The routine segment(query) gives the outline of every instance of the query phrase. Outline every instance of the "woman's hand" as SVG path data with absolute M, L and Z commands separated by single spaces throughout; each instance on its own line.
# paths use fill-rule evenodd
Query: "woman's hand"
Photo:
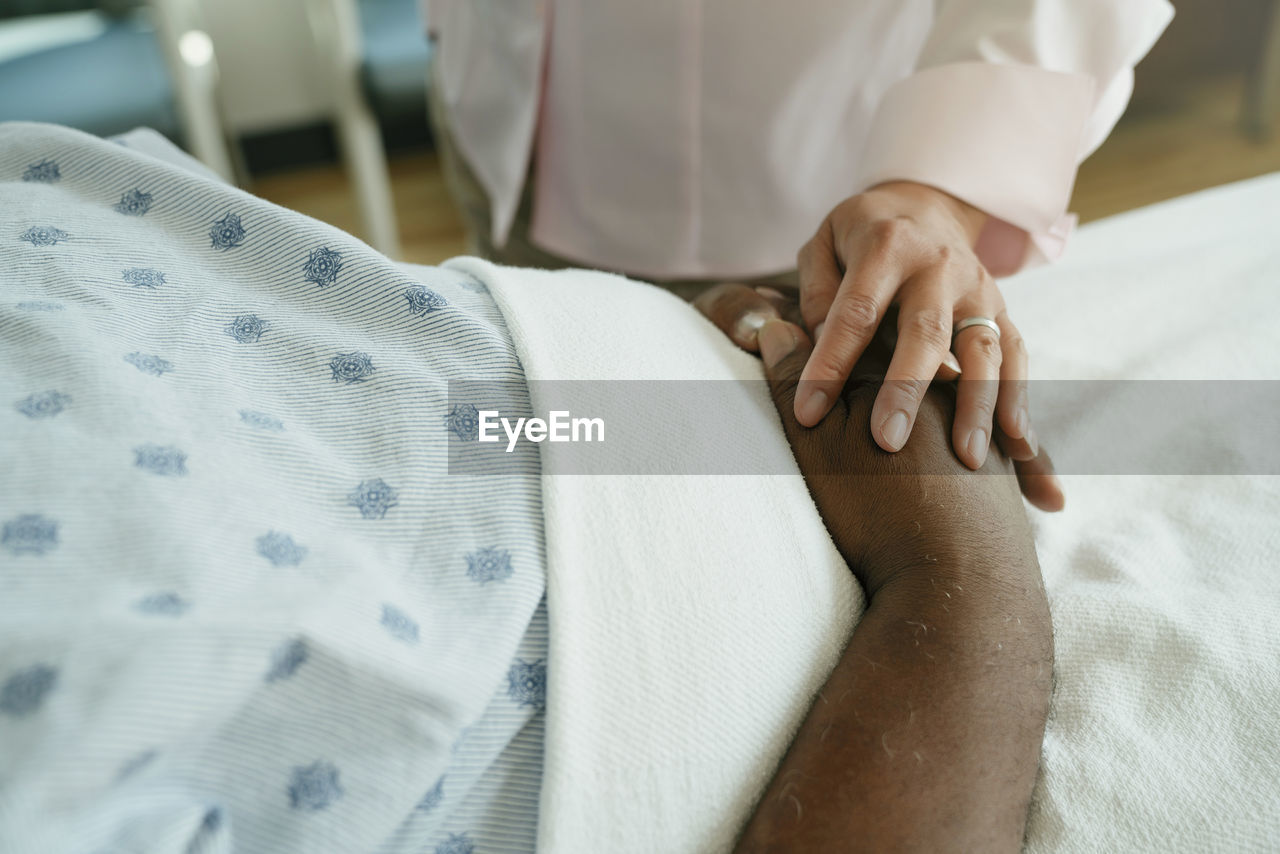
M 751 288 L 743 284 L 730 283 L 717 286 L 705 292 L 694 301 L 694 306 L 743 349 L 759 353 L 758 333 L 767 321 L 781 319 L 799 326 L 803 324 L 800 306 L 794 295 L 769 287 Z M 1064 505 L 1064 495 L 1047 453 L 1041 451 L 1032 436 L 1030 442 L 1005 435 L 999 423 L 994 428 L 997 444 L 1012 462 L 1022 493 L 1032 505 L 1046 511 L 1060 511 Z M 863 353 L 857 366 L 858 374 L 879 379 L 897 356 L 888 342 L 891 335 L 881 334 Z M 846 401 L 846 385 L 842 384 L 838 393 L 832 396 L 833 403 Z M 955 376 L 955 372 L 943 366 L 937 378 L 945 380 Z M 803 341 L 807 364 L 811 359 L 807 336 Z M 865 398 L 867 382 L 860 382 L 859 399 Z M 961 391 L 956 392 L 957 401 L 964 397 L 963 388 L 965 382 L 960 382 Z M 804 386 L 803 380 L 795 391 L 798 398 Z M 856 429 L 846 424 L 840 430 Z M 876 403 L 883 394 L 882 385 Z
M 958 458 L 973 470 L 982 467 L 996 424 L 1006 437 L 1035 446 L 1026 396 L 1027 358 L 1022 339 L 1007 314 L 1001 293 L 973 250 L 987 215 L 940 190 L 911 182 L 886 183 L 843 201 L 828 215 L 813 238 L 799 251 L 800 308 L 805 327 L 813 332 L 815 347 L 803 373 L 804 384 L 794 406 L 797 419 L 805 427 L 818 424 L 836 401 L 856 362 L 875 336 L 891 305 L 898 305 L 897 341 L 884 383 L 871 414 L 871 430 L 876 443 L 886 451 L 897 452 L 910 436 L 925 389 L 953 350 L 966 383 L 961 383 L 951 438 Z M 988 318 L 998 324 L 999 332 L 980 325 L 967 327 L 952 340 L 953 324 L 970 317 Z

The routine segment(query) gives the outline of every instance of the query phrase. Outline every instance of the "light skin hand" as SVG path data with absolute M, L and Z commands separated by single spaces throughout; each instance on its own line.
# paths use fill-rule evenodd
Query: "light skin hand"
M 966 382 L 961 383 L 951 438 L 958 458 L 971 469 L 980 468 L 996 430 L 1015 442 L 1014 457 L 1032 457 L 1036 442 L 1030 424 L 1026 392 L 1027 358 L 1022 339 L 1005 310 L 1004 298 L 973 250 L 987 217 L 983 212 L 939 190 L 912 182 L 889 182 L 847 199 L 833 210 L 798 255 L 802 319 L 817 341 L 803 374 L 805 384 L 795 402 L 795 416 L 802 426 L 815 426 L 831 409 L 858 359 L 872 341 L 893 304 L 898 306 L 897 341 L 881 392 L 870 415 L 872 437 L 884 451 L 898 452 L 910 437 L 924 392 L 952 351 L 952 324 L 966 317 L 987 317 L 998 323 L 1000 334 L 979 325 L 958 333 L 953 350 Z
M 694 306 L 740 347 L 749 352 L 759 352 L 758 330 L 769 320 L 783 319 L 802 328 L 804 324 L 796 293 L 792 289 L 765 287 L 752 288 L 740 283 L 724 283 L 705 291 L 693 302 Z M 1001 451 L 1012 461 L 1022 493 L 1033 506 L 1048 512 L 1059 511 L 1065 506 L 1065 497 L 1048 453 L 1039 447 L 1032 433 L 1023 438 L 1008 437 L 998 420 L 994 426 L 995 440 Z M 873 366 L 882 375 L 890 360 L 892 330 L 885 330 L 873 343 L 875 360 L 865 359 L 862 368 Z M 944 364 L 937 376 L 940 381 L 954 379 L 955 373 Z M 962 380 L 956 393 L 958 399 L 967 380 Z

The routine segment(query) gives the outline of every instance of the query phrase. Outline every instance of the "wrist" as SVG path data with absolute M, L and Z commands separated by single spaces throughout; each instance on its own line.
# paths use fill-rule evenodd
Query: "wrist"
M 940 207 L 961 226 L 967 236 L 970 247 L 976 246 L 979 237 L 989 218 L 986 212 L 944 191 L 930 185 L 906 180 L 887 182 L 875 188 L 905 193 Z

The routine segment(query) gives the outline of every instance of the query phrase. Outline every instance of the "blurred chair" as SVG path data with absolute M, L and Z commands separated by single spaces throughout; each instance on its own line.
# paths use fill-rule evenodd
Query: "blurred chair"
M 382 138 L 376 115 L 386 118 L 422 113 L 426 100 L 426 78 L 430 49 L 419 13 L 417 0 L 307 0 L 318 51 L 334 97 L 334 121 L 356 193 L 358 204 L 370 244 L 392 258 L 400 256 L 398 230 Z
M 358 0 L 357 6 L 363 43 L 361 71 L 362 88 L 375 114 L 383 121 L 422 117 L 425 121 L 427 90 L 427 70 L 432 48 L 426 37 L 426 28 L 420 14 L 420 0 Z
M 197 9 L 186 0 L 155 0 L 151 8 L 133 0 L 0 0 L 0 120 L 25 120 L 63 124 L 105 137 L 146 125 L 182 143 L 198 158 L 229 181 L 233 178 L 232 161 L 221 130 L 215 95 L 217 72 L 211 44 L 198 26 Z
M 1274 134 L 1276 123 L 1280 116 L 1280 0 L 1267 0 L 1268 7 L 1260 47 L 1250 69 L 1245 103 L 1244 118 L 1246 128 L 1258 138 L 1267 139 Z

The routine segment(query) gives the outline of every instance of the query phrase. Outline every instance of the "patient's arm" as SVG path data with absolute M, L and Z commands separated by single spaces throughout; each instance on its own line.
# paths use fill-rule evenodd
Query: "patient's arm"
M 868 594 L 868 608 L 838 664 L 814 704 L 739 843 L 738 851 L 1015 851 L 1020 846 L 1048 708 L 1053 655 L 1050 617 L 1027 522 L 1009 462 L 993 453 L 980 473 L 970 472 L 953 457 L 948 439 L 954 396 L 946 387 L 931 390 L 906 448 L 892 456 L 876 447 L 866 427 L 879 382 L 852 383 L 832 413 L 813 430 L 798 426 L 791 402 L 810 347 L 803 330 L 775 319 L 761 329 L 759 339 L 777 405 L 802 471 L 835 541 Z

